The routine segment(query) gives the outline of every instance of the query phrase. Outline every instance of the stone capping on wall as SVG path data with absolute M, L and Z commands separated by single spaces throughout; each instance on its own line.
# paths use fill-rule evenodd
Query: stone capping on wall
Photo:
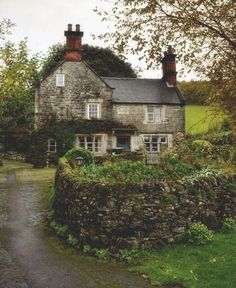
M 55 181 L 56 195 L 54 205 L 55 215 L 58 220 L 70 226 L 78 238 L 81 245 L 88 244 L 100 248 L 108 248 L 113 250 L 127 248 L 135 248 L 139 247 L 148 248 L 167 243 L 174 243 L 182 241 L 189 222 L 200 221 L 206 224 L 210 229 L 217 229 L 226 217 L 236 218 L 236 175 L 221 175 L 171 182 L 160 181 L 142 184 L 128 184 L 106 185 L 93 181 L 79 179 L 66 160 L 62 158 L 59 163 L 56 174 Z

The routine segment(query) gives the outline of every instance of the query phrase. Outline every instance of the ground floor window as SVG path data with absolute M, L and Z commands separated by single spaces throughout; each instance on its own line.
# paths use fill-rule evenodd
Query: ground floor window
M 122 148 L 125 150 L 130 150 L 130 136 L 117 136 L 117 147 Z
M 78 147 L 85 148 L 91 151 L 92 152 L 96 153 L 97 152 L 101 152 L 101 136 L 93 135 L 77 135 L 76 138 L 76 146 Z
M 48 138 L 48 148 L 47 152 L 56 152 L 57 150 L 57 143 L 55 139 L 50 138 L 49 140 Z
M 144 135 L 143 138 L 143 142 L 146 146 L 146 150 L 149 152 L 160 152 L 160 146 L 163 144 L 167 144 L 167 136 L 165 135 Z

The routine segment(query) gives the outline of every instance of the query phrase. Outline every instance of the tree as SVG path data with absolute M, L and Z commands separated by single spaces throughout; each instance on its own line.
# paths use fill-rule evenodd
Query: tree
M 137 76 L 135 72 L 132 68 L 130 64 L 121 59 L 117 56 L 111 50 L 107 48 L 103 48 L 87 45 L 83 45 L 82 50 L 83 58 L 91 67 L 98 75 L 106 77 L 123 77 L 136 78 Z M 65 51 L 65 46 L 61 44 L 56 44 L 49 48 L 48 54 L 45 58 L 41 71 L 41 77 L 43 78 L 49 73 L 64 59 Z
M 27 46 L 27 42 L 23 39 L 17 46 L 11 42 L 7 42 L 0 50 L 0 59 L 2 59 L 4 63 L 4 67 L 0 72 L 0 126 L 5 129 L 9 129 L 30 128 L 33 123 L 33 109 L 34 87 L 38 78 L 38 59 L 36 56 L 30 57 Z
M 14 24 L 8 19 L 3 18 L 0 22 L 0 40 L 5 40 L 5 36 L 9 34 L 10 34 L 10 28 L 14 26 Z
M 211 81 L 214 88 L 209 98 L 210 104 L 218 103 L 218 107 L 222 107 L 230 114 L 232 122 L 236 122 L 236 32 L 236 0 L 193 0 L 189 1 L 183 0 L 121 0 L 115 1 L 111 11 L 107 12 L 96 11 L 102 16 L 105 21 L 109 21 L 114 20 L 115 32 L 108 32 L 98 36 L 106 41 L 113 40 L 115 50 L 122 54 L 128 51 L 132 53 L 142 53 L 140 58 L 145 58 L 149 67 L 156 67 L 162 57 L 164 48 L 169 44 L 174 44 L 178 56 L 180 61 L 191 70 L 193 69 L 198 73 Z
M 210 82 L 208 81 L 182 81 L 178 83 L 178 87 L 179 87 L 185 99 L 187 104 L 205 104 L 207 103 L 207 99 L 211 92 L 212 86 Z

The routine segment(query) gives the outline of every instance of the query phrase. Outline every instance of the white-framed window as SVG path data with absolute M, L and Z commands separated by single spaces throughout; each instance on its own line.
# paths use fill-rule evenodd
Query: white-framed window
M 59 87 L 64 87 L 65 85 L 65 75 L 61 73 L 57 74 L 56 75 L 56 86 Z
M 57 152 L 57 143 L 55 139 L 51 138 L 49 138 L 48 141 L 48 148 L 47 152 Z
M 98 153 L 101 152 L 101 136 L 99 135 L 77 135 L 76 138 L 76 146 L 78 147 L 85 148 L 89 150 L 94 153 Z
M 143 138 L 143 142 L 146 146 L 146 150 L 149 152 L 160 152 L 160 146 L 164 144 L 167 144 L 167 136 L 165 135 L 144 135 Z
M 101 118 L 100 103 L 87 103 L 87 118 L 90 119 L 97 119 Z
M 147 108 L 146 112 L 147 114 L 147 122 L 152 123 L 161 123 L 163 121 L 164 117 L 164 108 L 159 106 L 152 105 L 148 105 Z

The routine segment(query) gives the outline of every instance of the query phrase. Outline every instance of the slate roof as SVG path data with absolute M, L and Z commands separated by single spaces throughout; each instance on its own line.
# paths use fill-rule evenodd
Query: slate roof
M 160 79 L 148 79 L 126 78 L 101 77 L 110 87 L 114 89 L 113 92 L 113 96 L 112 101 L 116 103 L 140 103 L 161 104 L 165 104 L 184 105 L 185 101 L 181 93 L 177 87 L 168 87 L 164 81 Z

